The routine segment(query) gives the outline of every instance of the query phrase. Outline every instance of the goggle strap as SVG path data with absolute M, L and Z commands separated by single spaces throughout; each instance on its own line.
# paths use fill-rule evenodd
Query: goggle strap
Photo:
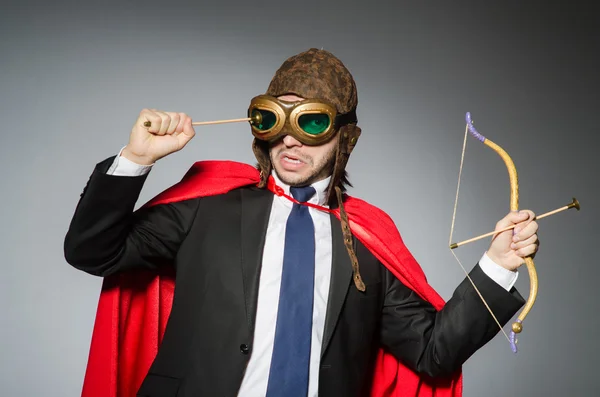
M 337 129 L 345 125 L 353 123 L 357 123 L 357 119 L 356 110 L 354 109 L 344 114 L 338 114 L 335 119 L 334 122 L 334 128 Z

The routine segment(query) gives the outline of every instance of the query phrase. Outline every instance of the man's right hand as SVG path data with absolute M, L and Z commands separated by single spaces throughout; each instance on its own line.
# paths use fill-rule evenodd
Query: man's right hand
M 121 155 L 133 162 L 142 165 L 149 165 L 154 163 L 158 160 L 174 152 L 181 150 L 195 135 L 195 131 L 192 126 L 191 118 L 184 113 L 166 112 L 153 109 L 144 109 L 141 112 L 135 124 L 132 129 L 128 145 L 123 150 Z M 148 127 L 144 126 L 145 121 L 152 124 Z

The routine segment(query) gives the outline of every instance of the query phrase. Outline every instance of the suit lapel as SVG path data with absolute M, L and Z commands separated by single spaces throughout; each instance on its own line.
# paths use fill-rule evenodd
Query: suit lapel
M 328 346 L 345 300 L 352 277 L 352 269 L 349 257 L 343 242 L 343 237 L 339 220 L 333 215 L 331 215 L 332 245 L 332 266 L 330 287 L 327 308 L 322 348 L 321 349 L 321 356 L 322 358 Z
M 241 218 L 242 254 L 241 263 L 243 275 L 244 293 L 246 308 L 246 315 L 250 333 L 254 334 L 256 308 L 257 304 L 259 280 L 267 228 L 274 195 L 269 191 L 265 189 L 241 189 Z

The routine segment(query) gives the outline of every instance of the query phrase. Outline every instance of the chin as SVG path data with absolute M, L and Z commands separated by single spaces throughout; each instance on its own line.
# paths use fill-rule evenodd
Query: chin
M 311 175 L 306 175 L 298 173 L 283 170 L 279 170 L 276 166 L 275 171 L 280 180 L 284 183 L 290 186 L 301 186 L 305 185 L 310 184 Z

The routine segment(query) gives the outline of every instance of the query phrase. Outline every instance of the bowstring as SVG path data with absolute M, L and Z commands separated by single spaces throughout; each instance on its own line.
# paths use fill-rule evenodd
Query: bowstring
M 448 246 L 452 245 L 452 240 L 456 217 L 460 186 L 466 148 L 468 133 L 468 124 L 465 129 L 465 132 L 461 157 L 457 187 L 453 212 Z M 488 304 L 470 276 L 466 269 L 452 249 L 450 251 L 477 293 L 485 306 L 502 332 L 509 343 L 512 342 Z

